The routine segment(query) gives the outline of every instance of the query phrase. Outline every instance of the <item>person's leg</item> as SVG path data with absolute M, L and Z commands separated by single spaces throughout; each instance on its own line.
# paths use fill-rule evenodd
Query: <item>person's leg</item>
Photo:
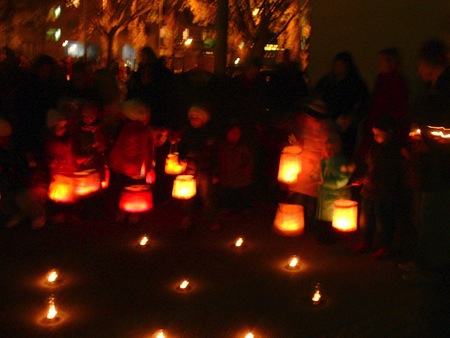
M 389 200 L 385 200 L 381 201 L 376 201 L 376 207 L 380 225 L 381 235 L 381 247 L 373 254 L 374 258 L 385 258 L 389 256 L 393 241 L 394 237 L 395 225 L 395 205 L 393 201 Z
M 356 253 L 360 253 L 365 252 L 371 249 L 376 229 L 377 217 L 375 209 L 374 201 L 366 198 L 362 198 L 361 207 L 360 225 L 362 229 L 363 233 L 363 240 L 352 250 Z

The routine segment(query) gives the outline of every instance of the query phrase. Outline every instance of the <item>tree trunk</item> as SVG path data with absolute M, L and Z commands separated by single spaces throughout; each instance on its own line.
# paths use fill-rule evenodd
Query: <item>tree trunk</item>
M 214 70 L 216 75 L 220 77 L 224 77 L 226 72 L 227 54 L 228 16 L 228 0 L 218 0 L 218 6 L 217 10 L 216 23 L 217 36 L 215 50 L 215 60 L 214 58 L 215 65 Z

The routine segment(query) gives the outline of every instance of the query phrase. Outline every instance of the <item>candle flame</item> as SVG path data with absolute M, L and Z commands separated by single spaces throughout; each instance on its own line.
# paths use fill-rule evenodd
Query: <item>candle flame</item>
M 146 177 L 146 171 L 145 162 L 143 162 L 141 167 L 140 174 L 140 179 L 142 179 Z
M 185 280 L 180 284 L 179 288 L 184 290 L 185 289 L 188 287 L 189 283 L 187 280 Z
M 155 333 L 154 337 L 157 338 L 165 338 L 166 336 L 163 330 L 159 330 Z
M 320 301 L 322 296 L 321 295 L 320 290 L 316 290 L 312 298 L 312 300 L 314 304 L 318 304 Z
M 52 296 L 49 301 L 49 306 L 46 318 L 49 319 L 55 319 L 57 314 L 56 306 L 55 305 L 54 299 Z
M 296 256 L 292 256 L 289 262 L 289 267 L 293 269 L 293 268 L 297 268 L 299 263 L 299 258 Z
M 242 246 L 244 241 L 243 238 L 242 239 L 241 237 L 237 239 L 235 243 L 236 248 L 237 247 L 241 247 Z
M 254 334 L 250 332 L 246 334 L 245 337 L 246 338 L 254 338 Z
M 51 284 L 55 282 L 56 281 L 58 277 L 58 273 L 57 270 L 53 269 L 54 270 L 50 270 L 47 275 L 47 282 Z
M 139 244 L 142 246 L 146 246 L 148 243 L 149 239 L 147 235 L 144 235 L 141 239 Z

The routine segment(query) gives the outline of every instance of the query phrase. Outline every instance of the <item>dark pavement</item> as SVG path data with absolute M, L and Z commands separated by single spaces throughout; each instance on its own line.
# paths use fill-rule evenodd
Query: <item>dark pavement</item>
M 277 203 L 267 202 L 255 206 L 250 215 L 227 215 L 220 218 L 225 228 L 219 233 L 212 233 L 203 226 L 198 226 L 188 233 L 177 234 L 176 225 L 181 221 L 180 206 L 177 202 L 157 206 L 135 224 L 121 224 L 115 221 L 115 209 L 99 214 L 96 200 L 79 207 L 78 216 L 70 217 L 64 224 L 50 224 L 39 230 L 31 230 L 26 221 L 15 228 L 0 230 L 1 261 L 0 337 L 110 337 L 127 338 L 150 337 L 159 329 L 167 330 L 167 337 L 243 337 L 250 331 L 258 337 L 450 337 L 450 290 L 448 286 L 436 284 L 414 285 L 403 282 L 397 264 L 403 257 L 399 256 L 383 261 L 376 261 L 368 255 L 355 256 L 351 249 L 358 240 L 357 234 L 346 234 L 333 244 L 320 243 L 312 231 L 298 237 L 282 237 L 271 231 Z M 42 322 L 46 314 L 46 300 L 52 293 L 55 297 L 60 321 L 55 325 Z M 59 268 L 62 282 L 51 288 L 44 283 L 45 273 L 52 268 Z M 311 301 L 313 286 L 320 282 L 324 302 L 315 307 Z M 293 253 L 301 257 L 300 271 L 289 271 L 284 268 Z M 143 249 L 136 247 L 140 236 L 147 232 L 151 238 L 150 247 Z M 186 277 L 193 287 L 188 293 L 178 293 L 175 288 Z M 246 246 L 241 250 L 234 249 L 231 244 L 239 236 L 244 237 Z

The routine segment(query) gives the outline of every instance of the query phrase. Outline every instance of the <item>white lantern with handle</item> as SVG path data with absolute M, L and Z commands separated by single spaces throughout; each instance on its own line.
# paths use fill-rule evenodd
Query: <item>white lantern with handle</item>
M 302 148 L 298 145 L 292 145 L 284 147 L 281 153 L 279 165 L 278 177 L 278 181 L 283 183 L 290 184 L 294 183 L 297 181 L 299 173 L 301 172 L 302 168 L 301 154 Z
M 350 200 L 343 199 L 339 199 L 334 202 L 334 206 L 332 223 L 332 227 L 339 231 L 344 232 L 349 232 L 356 231 L 357 229 L 358 206 L 358 202 Z
M 183 173 L 186 168 L 187 162 L 181 162 L 180 164 L 179 160 L 178 153 L 171 153 L 167 155 L 165 165 L 165 173 L 171 175 L 178 175 Z
M 173 186 L 172 195 L 174 198 L 181 199 L 189 199 L 195 196 L 196 194 L 196 181 L 193 175 L 178 175 L 174 181 Z
M 279 203 L 274 222 L 274 230 L 279 234 L 285 236 L 297 236 L 303 234 L 304 230 L 304 207 L 301 205 L 291 204 Z

